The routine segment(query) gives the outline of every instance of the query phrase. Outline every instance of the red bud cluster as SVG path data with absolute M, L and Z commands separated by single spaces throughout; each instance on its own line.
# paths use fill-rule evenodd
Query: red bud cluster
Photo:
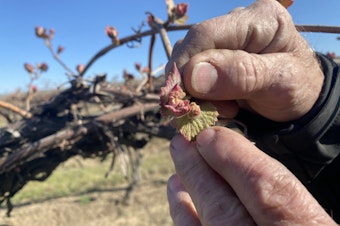
M 175 5 L 173 0 L 166 0 L 166 2 L 168 9 L 168 21 L 169 23 L 173 23 L 181 25 L 181 24 L 185 24 L 188 17 L 187 14 L 188 8 L 188 4 L 186 3 L 179 3 Z
M 175 9 L 176 17 L 179 18 L 185 16 L 187 12 L 188 8 L 188 4 L 184 3 L 180 3 L 176 5 L 176 11 Z
M 173 72 L 170 73 L 166 82 L 166 86 L 162 87 L 161 90 L 160 99 L 161 107 L 160 111 L 163 116 L 168 117 L 172 116 L 179 117 L 184 115 L 191 111 L 191 106 L 190 101 L 187 97 L 186 99 L 186 94 L 183 89 L 182 86 L 181 76 L 177 68 L 176 64 L 174 64 L 174 68 Z
M 161 88 L 160 99 L 160 112 L 162 116 L 171 120 L 171 125 L 177 129 L 188 141 L 194 140 L 197 135 L 203 130 L 213 125 L 217 122 L 218 118 L 218 112 L 216 108 L 210 103 L 202 103 L 200 105 L 191 99 L 185 92 L 182 81 L 182 77 L 175 63 L 172 71 L 169 74 L 166 81 L 166 85 Z

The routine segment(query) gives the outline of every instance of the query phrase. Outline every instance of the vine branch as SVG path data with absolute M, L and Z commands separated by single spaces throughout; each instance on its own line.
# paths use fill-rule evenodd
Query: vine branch
M 146 36 L 153 35 L 159 33 L 159 31 L 152 29 L 142 32 L 120 39 L 120 41 L 118 45 L 114 43 L 111 44 L 105 47 L 95 54 L 89 61 L 86 65 L 85 68 L 81 74 L 80 72 L 80 76 L 83 76 L 92 64 L 101 57 L 103 56 L 111 50 L 119 46 L 123 45 L 136 39 L 145 37 Z M 295 25 L 296 29 L 300 32 L 306 32 L 325 33 L 329 33 L 340 34 L 340 26 L 336 26 L 314 25 Z M 173 25 L 165 27 L 164 30 L 169 32 L 173 31 L 186 30 L 190 29 L 193 25 L 194 24 L 189 24 L 185 25 L 179 25 L 175 26 Z
M 60 58 L 58 54 L 57 55 L 53 49 L 51 42 L 49 39 L 46 39 L 45 42 L 45 44 L 49 50 L 55 60 L 67 71 L 68 71 L 69 75 L 68 73 L 69 76 L 74 76 L 75 74 Z
M 4 101 L 0 101 L 0 107 L 7 109 L 15 113 L 16 113 L 25 118 L 31 118 L 31 113 L 19 108 L 20 107 L 17 107 L 9 103 Z
M 5 156 L 7 157 L 0 158 L 0 174 L 7 172 L 11 170 L 15 167 L 17 162 L 21 162 L 26 161 L 33 157 L 37 155 L 42 154 L 47 150 L 59 146 L 64 141 L 73 142 L 81 138 L 85 134 L 86 134 L 95 127 L 95 123 L 111 123 L 119 120 L 125 118 L 144 112 L 150 111 L 158 108 L 160 104 L 156 103 L 149 103 L 145 104 L 137 104 L 123 109 L 119 111 L 113 112 L 108 113 L 97 117 L 94 121 L 94 123 L 90 123 L 82 126 L 76 126 L 62 130 L 56 133 L 43 138 L 28 145 L 23 145 L 21 148 L 11 155 Z

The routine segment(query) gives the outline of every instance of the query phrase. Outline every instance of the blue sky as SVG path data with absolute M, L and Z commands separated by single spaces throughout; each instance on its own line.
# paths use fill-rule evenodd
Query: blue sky
M 0 44 L 0 93 L 11 92 L 18 88 L 25 92 L 29 80 L 29 76 L 22 66 L 26 63 L 36 64 L 42 62 L 48 63 L 50 69 L 35 83 L 41 88 L 54 88 L 67 81 L 66 72 L 60 65 L 55 62 L 41 39 L 35 38 L 34 27 L 38 25 L 48 28 L 54 28 L 56 32 L 53 44 L 55 49 L 59 45 L 65 46 L 65 51 L 61 54 L 61 58 L 73 71 L 78 63 L 86 64 L 94 54 L 104 47 L 110 44 L 110 41 L 103 31 L 107 25 L 113 25 L 118 29 L 120 38 L 133 34 L 131 27 L 138 27 L 146 18 L 145 12 L 150 11 L 159 18 L 166 19 L 166 6 L 163 0 L 128 0 L 120 1 L 98 0 L 94 1 L 68 0 L 49 1 L 37 0 L 24 1 L 20 0 L 0 0 L 0 27 L 1 31 Z M 95 63 L 85 75 L 87 77 L 92 77 L 97 73 L 108 72 L 109 79 L 120 78 L 124 68 L 134 73 L 134 63 L 147 64 L 147 52 L 149 44 L 149 38 L 144 38 L 141 48 L 133 49 L 122 46 L 112 51 Z M 340 25 L 339 9 L 340 5 L 340 0 L 318 0 L 308 1 L 297 0 L 289 9 L 296 24 Z M 178 1 L 174 3 L 184 2 L 189 4 L 188 14 L 189 18 L 188 23 L 195 23 L 224 14 L 239 6 L 246 6 L 254 2 L 249 0 L 188 0 Z M 330 34 L 302 33 L 315 50 L 322 52 L 332 51 L 340 55 L 340 41 L 335 39 L 340 35 Z M 162 48 L 160 39 L 158 37 L 154 55 L 154 67 L 166 63 L 166 57 Z M 171 32 L 170 37 L 172 44 L 178 39 L 184 36 L 186 32 Z M 145 25 L 144 30 L 149 28 Z

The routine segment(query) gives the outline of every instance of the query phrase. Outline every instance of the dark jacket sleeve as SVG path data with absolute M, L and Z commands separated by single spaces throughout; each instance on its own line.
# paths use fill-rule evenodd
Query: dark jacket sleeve
M 321 54 L 316 54 L 324 73 L 325 78 L 321 93 L 317 101 L 309 112 L 304 116 L 297 120 L 285 123 L 280 123 L 271 121 L 251 112 L 241 110 L 236 119 L 247 125 L 247 134 L 250 139 L 254 140 L 257 146 L 262 150 L 280 161 L 298 177 L 320 203 L 334 218 L 339 224 L 340 220 L 340 154 L 340 105 L 339 101 L 340 93 L 340 77 L 339 66 L 329 59 Z

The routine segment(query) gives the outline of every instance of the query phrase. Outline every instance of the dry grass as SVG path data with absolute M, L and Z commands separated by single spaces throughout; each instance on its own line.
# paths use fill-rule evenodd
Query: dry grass
M 71 159 L 61 166 L 44 182 L 31 182 L 21 191 L 15 196 L 13 201 L 16 205 L 10 218 L 5 218 L 5 209 L 1 209 L 0 225 L 9 225 L 13 226 L 20 225 L 34 226 L 45 225 L 53 226 L 54 225 L 76 225 L 134 225 L 138 226 L 163 225 L 172 225 L 171 219 L 168 213 L 168 207 L 166 197 L 166 182 L 168 178 L 173 172 L 174 168 L 170 159 L 168 148 L 169 142 L 161 139 L 154 139 L 142 150 L 143 160 L 141 171 L 141 183 L 133 192 L 128 202 L 124 204 L 121 202 L 125 192 L 119 189 L 126 184 L 120 168 L 120 164 L 116 164 L 116 167 L 107 179 L 104 176 L 109 168 L 110 163 L 109 159 L 103 162 L 96 159 L 89 159 L 85 160 L 78 158 Z

